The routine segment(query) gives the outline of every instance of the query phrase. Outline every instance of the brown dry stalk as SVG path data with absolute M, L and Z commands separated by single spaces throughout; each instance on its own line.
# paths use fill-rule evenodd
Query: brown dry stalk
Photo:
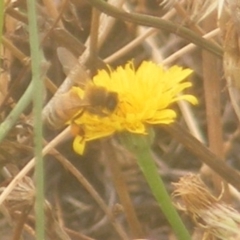
M 202 54 L 203 62 L 202 60 L 203 68 L 203 78 L 205 98 L 206 107 L 207 127 L 208 135 L 209 149 L 214 153 L 221 159 L 224 159 L 223 144 L 223 138 L 221 116 L 221 106 L 220 102 L 221 82 L 221 77 L 218 70 L 218 66 L 219 62 L 218 62 L 217 58 L 205 51 L 203 51 Z M 211 179 L 214 185 L 216 192 L 219 194 L 221 191 L 222 186 L 221 179 L 207 167 L 204 164 L 201 170 L 203 174 L 207 174 Z M 216 28 L 216 16 L 212 15 L 203 22 L 204 30 L 209 31 Z M 227 184 L 225 187 L 227 188 Z
M 201 161 L 207 165 L 227 182 L 237 189 L 239 192 L 240 190 L 240 184 L 239 186 L 240 179 L 240 175 L 236 170 L 232 168 L 225 162 L 219 157 L 218 157 L 205 146 L 198 140 L 194 137 L 186 130 L 180 125 L 178 123 L 174 123 L 166 126 L 162 125 L 162 129 L 163 128 L 168 132 L 178 141 L 182 144 L 191 152 Z
M 132 202 L 130 198 L 128 189 L 119 163 L 119 157 L 113 144 L 111 140 L 107 140 L 103 142 L 103 146 L 105 158 L 106 163 L 110 170 L 112 179 L 122 206 L 123 206 L 126 217 L 132 233 L 132 236 L 136 238 L 139 237 L 143 237 L 144 235 L 140 224 L 138 219 Z

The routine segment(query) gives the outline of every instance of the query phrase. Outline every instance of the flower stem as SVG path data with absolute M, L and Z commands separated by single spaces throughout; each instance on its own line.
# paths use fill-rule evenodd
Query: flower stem
M 44 199 L 44 169 L 42 151 L 43 144 L 42 141 L 42 137 L 43 135 L 41 115 L 43 103 L 43 82 L 41 78 L 41 63 L 43 59 L 42 53 L 39 47 L 39 39 L 37 23 L 36 2 L 31 0 L 28 0 L 27 3 L 28 14 L 29 32 L 29 37 L 31 56 L 31 62 L 32 78 L 33 90 L 35 94 L 33 98 L 33 102 L 34 110 L 33 108 L 34 118 L 34 145 L 36 164 L 35 170 L 36 190 L 35 214 L 36 216 L 36 239 L 40 240 L 45 238 L 45 232 Z
M 147 138 L 144 136 L 133 134 L 127 134 L 122 137 L 123 143 L 135 156 L 137 159 L 138 164 L 146 179 L 152 191 L 152 192 L 160 206 L 162 211 L 172 227 L 176 235 L 179 240 L 190 240 L 191 237 L 178 214 L 176 210 L 172 204 L 171 199 L 157 170 L 157 168 L 151 155 L 151 152 Z

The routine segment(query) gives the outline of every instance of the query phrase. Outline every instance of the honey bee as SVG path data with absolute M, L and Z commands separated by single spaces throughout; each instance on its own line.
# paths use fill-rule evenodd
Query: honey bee
M 57 93 L 50 102 L 43 110 L 43 121 L 47 123 L 51 128 L 58 129 L 64 126 L 65 123 L 74 117 L 80 117 L 83 113 L 87 111 L 92 114 L 100 116 L 106 116 L 114 112 L 118 104 L 118 94 L 112 91 L 108 91 L 105 87 L 99 86 L 94 85 L 89 78 L 84 68 L 78 62 L 73 55 L 63 48 L 58 48 L 58 56 L 60 61 L 64 68 L 65 74 L 68 69 L 67 65 L 76 66 L 77 76 L 79 76 L 81 80 L 78 82 L 78 86 L 84 90 L 84 96 L 82 100 L 77 93 L 71 89 L 65 93 Z M 72 75 L 72 77 L 76 78 L 75 71 Z

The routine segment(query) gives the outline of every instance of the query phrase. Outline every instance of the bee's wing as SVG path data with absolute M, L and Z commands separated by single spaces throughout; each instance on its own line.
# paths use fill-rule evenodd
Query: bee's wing
M 72 53 L 65 48 L 61 47 L 58 47 L 57 50 L 57 54 L 60 62 L 63 68 L 63 70 L 67 77 L 74 78 L 72 82 L 75 82 L 79 87 L 83 88 L 90 79 L 88 74 L 85 68 Z

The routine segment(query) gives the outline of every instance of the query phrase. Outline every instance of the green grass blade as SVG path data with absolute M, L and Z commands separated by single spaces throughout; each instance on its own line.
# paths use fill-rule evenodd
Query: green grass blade
M 35 95 L 33 100 L 34 106 L 33 112 L 34 114 L 34 138 L 35 148 L 36 166 L 35 170 L 36 190 L 36 202 L 35 206 L 36 220 L 36 239 L 41 240 L 45 239 L 44 222 L 44 173 L 42 151 L 42 136 L 43 134 L 42 129 L 41 110 L 42 112 L 43 100 L 42 98 L 43 94 L 43 82 L 41 78 L 41 62 L 43 58 L 41 52 L 39 48 L 39 40 L 37 24 L 37 19 L 35 1 L 31 0 L 27 0 L 28 11 L 29 33 L 30 38 L 31 62 L 33 87 Z
M 8 133 L 12 128 L 18 119 L 18 118 L 20 115 L 26 108 L 30 103 L 32 99 L 33 88 L 33 84 L 31 82 L 27 89 L 22 96 L 13 109 L 4 121 L 4 122 L 1 123 L 0 128 L 0 142 L 5 138 Z
M 0 0 L 0 45 L 2 41 L 3 26 L 4 16 L 4 0 Z
M 122 137 L 123 143 L 135 156 L 140 167 L 149 185 L 152 192 L 160 206 L 162 211 L 166 217 L 176 235 L 179 240 L 192 240 L 187 230 L 178 214 L 176 210 L 172 204 L 171 199 L 167 191 L 161 178 L 158 173 L 157 168 L 152 157 L 151 152 L 147 138 L 145 136 L 133 134 L 128 133 Z

